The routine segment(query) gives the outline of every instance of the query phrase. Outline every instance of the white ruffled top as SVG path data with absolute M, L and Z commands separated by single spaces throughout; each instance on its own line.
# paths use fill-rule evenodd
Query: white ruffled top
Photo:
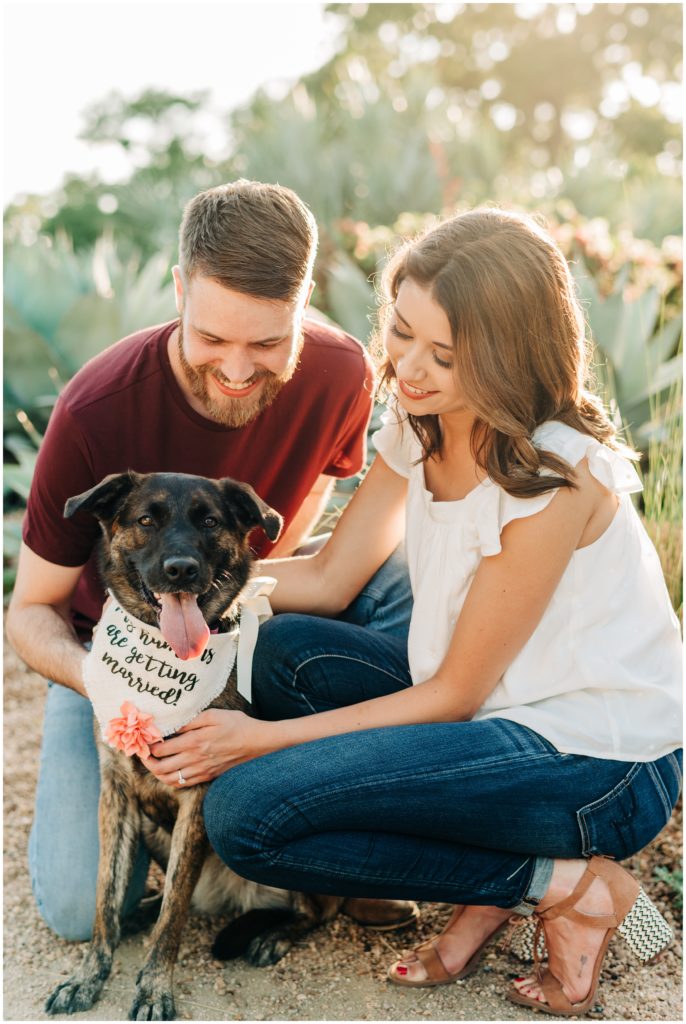
M 562 458 L 573 467 L 586 457 L 591 473 L 620 499 L 613 521 L 598 540 L 575 552 L 535 631 L 474 718 L 504 717 L 535 730 L 562 752 L 629 761 L 652 761 L 681 746 L 681 646 L 679 625 L 668 595 L 658 557 L 631 501 L 630 493 L 641 490 L 642 484 L 631 462 L 591 437 L 560 422 L 549 421 L 534 431 L 533 444 Z M 406 548 L 414 602 L 408 645 L 410 671 L 414 684 L 429 678 L 440 667 L 480 559 L 501 552 L 500 533 L 509 522 L 542 511 L 557 493 L 556 489 L 532 498 L 514 498 L 488 478 L 461 500 L 438 502 L 426 488 L 420 446 L 407 421 L 399 423 L 394 410 L 388 408 L 372 441 L 389 467 L 409 480 L 406 520 Z

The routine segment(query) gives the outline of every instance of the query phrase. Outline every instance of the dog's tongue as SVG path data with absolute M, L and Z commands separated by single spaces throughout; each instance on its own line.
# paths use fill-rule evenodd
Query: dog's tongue
M 161 606 L 159 626 L 165 640 L 174 651 L 178 658 L 186 660 L 198 657 L 203 653 L 210 636 L 209 628 L 197 604 L 197 595 L 185 593 L 170 594 L 159 594 Z

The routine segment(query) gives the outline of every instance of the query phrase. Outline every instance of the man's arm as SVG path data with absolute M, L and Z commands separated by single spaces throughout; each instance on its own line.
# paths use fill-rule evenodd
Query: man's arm
M 270 553 L 268 558 L 283 558 L 293 555 L 308 537 L 319 521 L 326 508 L 335 482 L 333 477 L 322 474 L 318 478 L 289 526 Z
M 19 656 L 33 669 L 45 677 L 85 695 L 82 677 L 82 664 L 87 652 L 77 637 L 70 620 L 69 610 L 71 597 L 77 585 L 83 567 L 65 567 L 48 562 L 33 552 L 26 544 L 21 544 L 16 584 L 9 606 L 6 623 L 8 639 Z

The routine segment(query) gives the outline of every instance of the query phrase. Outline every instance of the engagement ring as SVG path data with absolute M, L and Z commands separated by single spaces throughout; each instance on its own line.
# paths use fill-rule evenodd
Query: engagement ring
M 187 780 L 186 780 L 182 774 L 181 770 L 178 770 L 177 775 L 178 773 L 178 779 L 179 785 L 185 785 Z

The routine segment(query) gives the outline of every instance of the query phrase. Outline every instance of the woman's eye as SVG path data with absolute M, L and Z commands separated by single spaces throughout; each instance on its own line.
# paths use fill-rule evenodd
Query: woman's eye
M 446 361 L 442 359 L 434 352 L 433 357 L 437 365 L 444 368 L 452 368 L 453 364 L 452 361 Z
M 203 526 L 208 529 L 212 529 L 218 526 L 218 519 L 213 516 L 206 516 L 203 520 Z
M 154 521 L 150 515 L 144 515 L 140 517 L 139 516 L 138 521 L 139 525 L 146 527 L 151 527 Z
M 396 337 L 405 340 L 407 340 L 412 336 L 407 334 L 400 331 L 395 323 L 392 323 L 389 327 L 390 332 Z

